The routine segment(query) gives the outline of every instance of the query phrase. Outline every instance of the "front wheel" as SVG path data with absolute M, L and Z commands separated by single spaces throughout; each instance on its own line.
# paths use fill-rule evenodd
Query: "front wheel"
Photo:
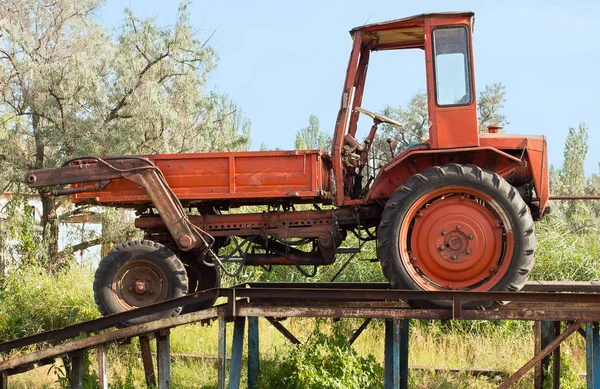
M 184 296 L 188 289 L 188 280 L 184 266 L 174 253 L 166 247 L 156 242 L 144 240 L 124 243 L 118 246 L 110 252 L 101 260 L 94 279 L 94 298 L 100 312 L 104 316 L 129 310 Z M 180 314 L 181 307 L 125 321 L 122 325 L 134 325 Z
M 394 288 L 419 290 L 518 291 L 523 287 L 532 268 L 536 243 L 533 221 L 528 207 L 515 189 L 499 175 L 472 165 L 447 164 L 443 166 L 434 167 L 412 177 L 396 190 L 385 206 L 378 232 L 378 254 L 384 273 Z

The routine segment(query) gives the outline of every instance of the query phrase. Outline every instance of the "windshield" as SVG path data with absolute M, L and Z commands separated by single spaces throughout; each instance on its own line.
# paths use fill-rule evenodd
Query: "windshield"
M 433 30 L 433 40 L 435 64 L 435 74 L 436 96 L 437 104 L 441 106 L 462 105 L 467 105 L 471 103 L 472 97 L 470 81 L 467 30 L 464 26 L 458 27 L 446 27 Z

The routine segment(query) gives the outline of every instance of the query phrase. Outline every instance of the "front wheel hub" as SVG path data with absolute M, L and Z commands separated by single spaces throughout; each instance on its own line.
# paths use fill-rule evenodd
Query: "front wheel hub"
M 146 281 L 142 280 L 137 280 L 135 283 L 135 292 L 138 294 L 142 295 L 146 293 L 147 291 L 147 286 Z
M 506 248 L 505 244 L 507 231 L 497 227 L 500 221 L 497 213 L 478 198 L 457 194 L 444 194 L 435 196 L 432 192 L 427 200 L 413 208 L 413 224 L 407 240 L 410 256 L 420 259 L 411 267 L 420 275 L 414 278 L 426 289 L 436 286 L 447 289 L 472 289 L 487 282 L 495 273 L 489 270 L 501 267 Z

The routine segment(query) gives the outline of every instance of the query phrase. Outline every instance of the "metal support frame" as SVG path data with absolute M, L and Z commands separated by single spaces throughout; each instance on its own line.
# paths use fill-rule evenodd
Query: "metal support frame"
M 561 365 L 560 352 L 560 344 L 552 352 L 552 374 L 550 374 L 550 356 L 544 357 L 540 362 L 535 365 L 534 384 L 534 389 L 542 389 L 548 387 L 547 382 L 552 376 L 552 389 L 559 389 L 560 385 L 560 369 Z M 560 333 L 561 322 L 540 321 L 536 321 L 534 326 L 535 334 L 535 350 L 534 355 L 538 354 L 554 340 Z
M 69 355 L 71 360 L 71 389 L 82 389 L 83 385 L 84 360 L 84 351 L 79 350 Z
M 599 322 L 588 322 L 586 325 L 586 365 L 587 387 L 589 389 L 600 389 L 600 341 Z
M 234 318 L 234 325 L 231 368 L 229 372 L 229 384 L 232 389 L 239 388 L 246 319 L 248 322 L 248 384 L 250 389 L 256 389 L 259 367 L 259 316 L 271 321 L 291 342 L 300 343 L 293 335 L 274 318 L 295 317 L 363 318 L 364 321 L 349 340 L 351 344 L 373 318 L 385 319 L 385 388 L 407 388 L 409 319 L 456 319 L 456 304 L 463 299 L 499 301 L 512 300 L 511 304 L 492 311 L 460 309 L 461 320 L 536 320 L 536 354 L 501 385 L 500 389 L 507 389 L 534 366 L 538 366 L 537 383 L 547 380 L 541 373 L 549 355 L 554 354 L 553 387 L 558 389 L 560 369 L 559 345 L 575 331 L 586 337 L 588 388 L 600 389 L 600 336 L 599 332 L 600 312 L 597 308 L 600 301 L 600 287 L 596 284 L 535 284 L 535 292 L 508 293 L 504 292 L 422 292 L 391 290 L 387 284 L 360 284 L 342 283 L 308 285 L 284 284 L 251 284 L 230 288 L 216 289 L 190 295 L 177 299 L 56 330 L 6 342 L 0 344 L 0 351 L 7 351 L 44 341 L 55 344 L 27 354 L 22 354 L 0 361 L 0 389 L 6 388 L 8 376 L 53 363 L 56 358 L 64 358 L 66 376 L 71 377 L 73 388 L 82 387 L 85 351 L 98 348 L 99 387 L 106 387 L 106 345 L 139 336 L 147 380 L 156 379 L 149 342 L 152 337 L 157 337 L 159 388 L 168 388 L 170 371 L 169 329 L 185 324 L 217 319 L 219 323 L 218 375 L 219 389 L 225 389 L 227 376 L 226 323 Z M 203 300 L 208 296 L 223 296 L 227 302 L 219 306 L 176 317 L 171 317 L 123 328 L 113 329 L 79 339 L 81 332 L 89 333 L 108 328 L 116 322 L 142 316 L 174 306 L 188 305 Z M 452 301 L 452 309 L 414 309 L 405 304 L 401 299 L 418 300 L 427 298 Z M 564 293 L 538 292 L 557 288 Z M 57 340 L 73 339 L 62 344 Z M 582 292 L 573 294 L 568 288 Z M 564 320 L 564 332 L 559 331 Z
M 217 357 L 218 373 L 218 389 L 225 389 L 226 379 L 227 362 L 226 357 L 226 321 L 224 316 L 220 316 L 218 320 L 219 324 L 218 333 L 218 353 Z
M 408 389 L 408 370 L 409 328 L 409 319 L 393 319 L 385 321 L 385 330 L 384 383 L 384 389 Z
M 258 389 L 258 378 L 260 366 L 259 336 L 259 328 L 258 317 L 248 317 L 248 358 L 247 362 L 248 366 L 248 389 Z
M 97 351 L 98 367 L 98 376 L 99 386 L 98 384 L 99 389 L 108 389 L 108 380 L 107 357 L 107 344 L 103 344 L 98 347 Z
M 149 336 L 140 336 L 139 338 L 142 360 L 145 376 L 147 386 L 152 387 L 156 387 L 156 376 L 154 368 L 154 364 L 150 344 L 150 340 Z
M 234 321 L 234 330 L 229 373 L 229 389 L 239 389 L 240 385 L 242 361 L 242 354 L 244 343 L 244 336 L 246 317 L 237 317 Z
M 157 348 L 158 383 L 158 389 L 170 389 L 170 329 L 165 329 L 158 332 L 156 340 Z

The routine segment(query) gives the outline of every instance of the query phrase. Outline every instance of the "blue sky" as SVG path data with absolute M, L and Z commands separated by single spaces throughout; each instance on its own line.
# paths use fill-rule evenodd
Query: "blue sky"
M 263 142 L 270 148 L 293 149 L 296 130 L 307 126 L 310 113 L 318 116 L 324 132 L 332 134 L 352 40 L 347 31 L 356 26 L 428 12 L 470 10 L 476 12 L 474 42 L 476 85 L 480 91 L 487 84 L 502 81 L 507 88 L 505 111 L 510 123 L 504 128 L 507 133 L 542 134 L 548 136 L 550 163 L 561 166 L 564 141 L 570 127 L 585 121 L 589 129 L 589 151 L 585 166 L 587 174 L 599 173 L 600 149 L 600 102 L 597 96 L 600 90 L 600 2 L 588 1 L 433 1 L 422 2 L 392 1 L 256 1 L 196 0 L 190 7 L 193 23 L 202 38 L 214 33 L 210 41 L 220 57 L 219 66 L 210 78 L 210 86 L 238 102 L 245 116 L 252 121 L 252 149 L 258 149 Z M 370 64 L 363 108 L 379 112 L 387 105 L 397 106 L 406 104 L 415 93 L 425 91 L 424 59 L 421 51 L 375 53 Z M 123 19 L 122 9 L 129 7 L 139 16 L 154 17 L 159 25 L 168 26 L 174 23 L 178 2 L 165 0 L 108 0 L 98 15 L 99 21 L 113 31 Z M 363 134 L 368 132 L 369 120 L 360 120 L 359 126 Z

